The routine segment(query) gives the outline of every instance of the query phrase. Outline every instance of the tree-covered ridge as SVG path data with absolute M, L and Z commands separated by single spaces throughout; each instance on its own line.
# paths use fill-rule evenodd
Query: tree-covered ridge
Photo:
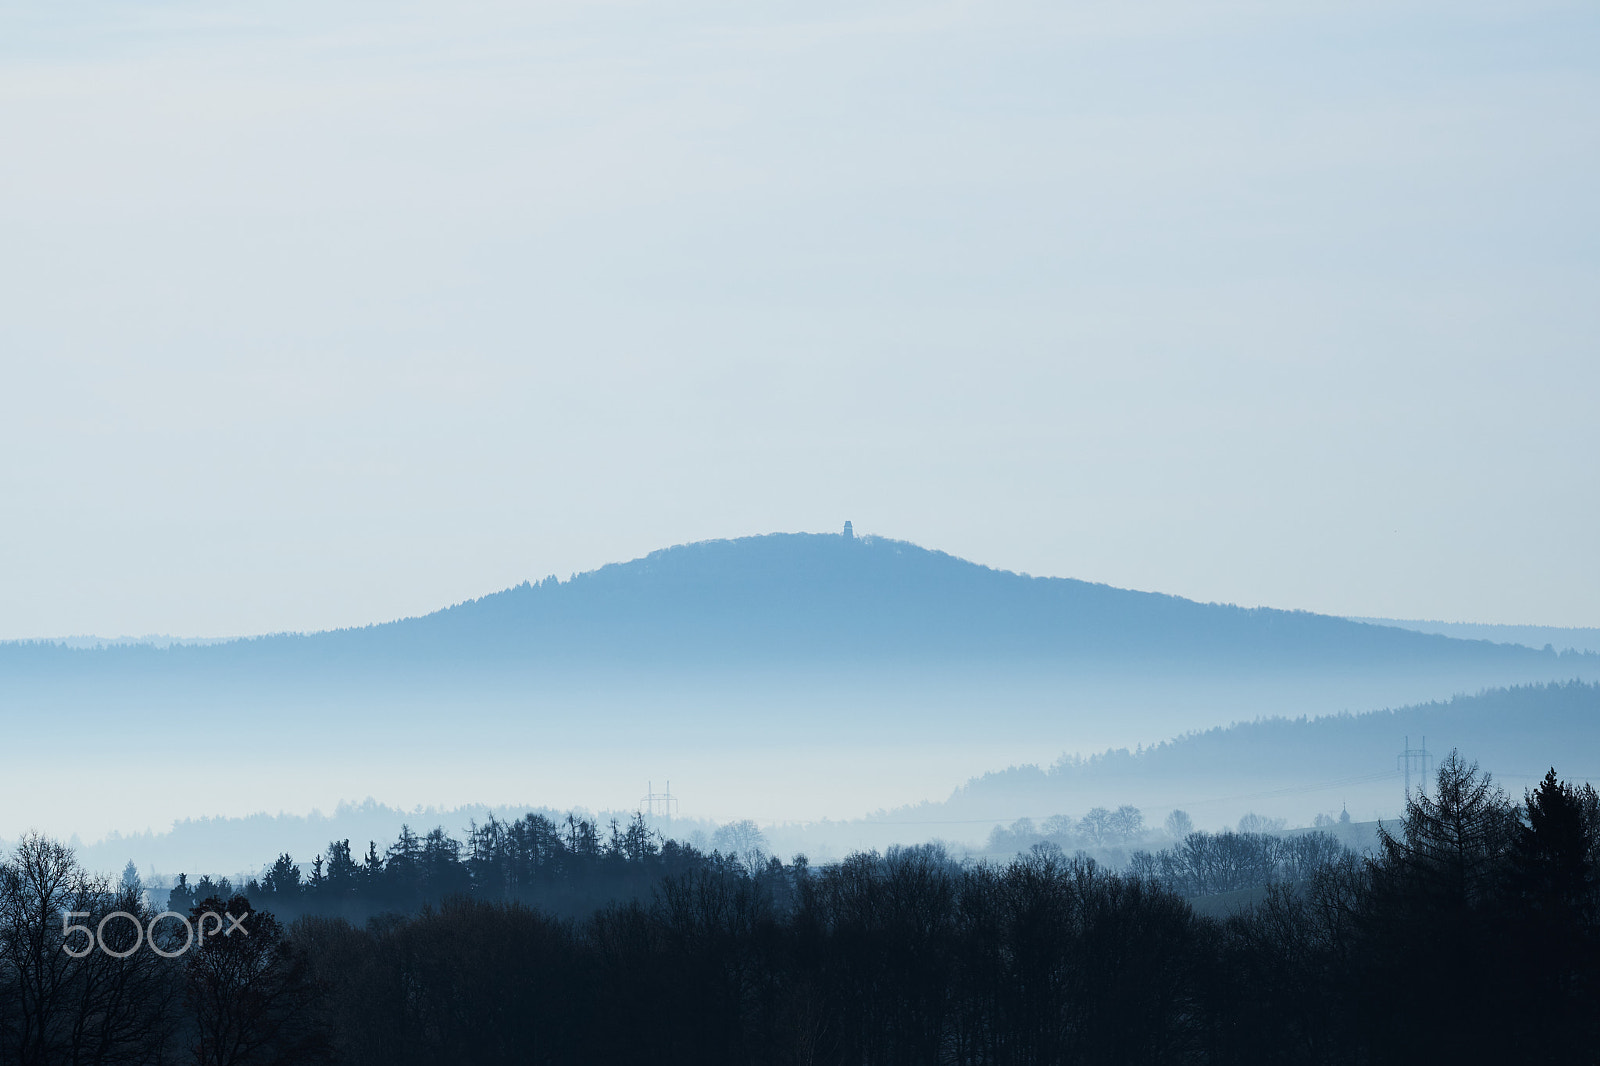
M 935 657 L 1076 662 L 1160 661 L 1198 671 L 1218 667 L 1280 669 L 1337 661 L 1388 667 L 1470 663 L 1553 667 L 1568 660 L 1591 664 L 1598 658 L 1436 636 L 1305 612 L 1208 603 L 1065 578 L 1039 577 L 998 570 L 898 540 L 818 534 L 772 534 L 680 545 L 561 580 L 549 576 L 415 618 L 321 633 L 271 635 L 213 645 L 117 646 L 89 649 L 22 643 L 0 644 L 0 670 L 230 671 L 298 664 L 307 669 L 341 672 L 381 664 L 419 668 L 467 659 L 480 664 L 561 666 L 579 660 L 673 665 L 784 661 L 818 656 L 855 661 Z
M 1267 716 L 1196 731 L 1137 749 L 1115 749 L 1086 757 L 1064 756 L 1049 766 L 1025 764 L 987 773 L 964 784 L 945 800 L 912 805 L 873 816 L 886 821 L 956 819 L 1081 805 L 1119 796 L 1141 796 L 1146 806 L 1189 806 L 1209 793 L 1277 792 L 1281 804 L 1326 782 L 1336 811 L 1341 797 L 1400 791 L 1401 775 L 1395 768 L 1394 753 L 1406 735 L 1439 751 L 1455 747 L 1492 753 L 1495 771 L 1530 784 L 1543 772 L 1542 756 L 1558 743 L 1581 776 L 1600 779 L 1600 684 L 1570 680 L 1493 689 L 1395 708 L 1311 717 Z

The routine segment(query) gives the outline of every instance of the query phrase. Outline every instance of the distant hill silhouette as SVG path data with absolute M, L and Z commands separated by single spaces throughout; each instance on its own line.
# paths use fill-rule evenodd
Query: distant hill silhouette
M 358 676 L 371 669 L 389 675 L 465 667 L 496 670 L 532 667 L 545 674 L 593 668 L 734 669 L 816 663 L 869 666 L 960 662 L 1076 666 L 1152 665 L 1195 672 L 1278 671 L 1320 666 L 1388 669 L 1472 664 L 1557 670 L 1557 656 L 1516 645 L 1459 640 L 1299 611 L 1236 607 L 1061 578 L 1041 578 L 996 570 L 897 540 L 814 534 L 777 534 L 683 545 L 558 581 L 527 583 L 417 618 L 308 635 L 277 635 L 206 645 L 78 647 L 14 643 L 0 648 L 0 667 L 14 677 L 43 673 L 199 671 L 226 673 L 255 666 L 276 674 L 285 666 Z
M 1586 628 L 1447 622 L 1428 620 L 1408 620 L 1351 616 L 1350 620 L 1466 639 L 1518 644 L 1535 648 L 1550 647 L 1557 651 L 1570 650 L 1594 653 L 1600 652 L 1600 628 Z
M 356 629 L 254 638 L 209 645 L 69 647 L 39 643 L 0 645 L 0 713 L 43 730 L 71 722 L 175 720 L 196 713 L 254 714 L 277 727 L 313 728 L 318 735 L 399 742 L 419 730 L 533 722 L 547 747 L 604 727 L 610 744 L 848 744 L 869 735 L 884 743 L 997 738 L 1081 750 L 1133 729 L 1152 741 L 1191 728 L 1269 713 L 1325 713 L 1441 697 L 1491 686 L 1600 675 L 1600 658 L 1425 634 L 1303 612 L 1200 603 L 1173 596 L 997 570 L 901 541 L 865 536 L 777 534 L 683 545 L 558 581 L 530 582 L 427 615 Z

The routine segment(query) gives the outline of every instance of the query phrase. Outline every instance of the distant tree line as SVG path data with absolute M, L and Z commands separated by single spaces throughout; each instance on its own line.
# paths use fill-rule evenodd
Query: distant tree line
M 284 852 L 261 875 L 237 887 L 253 904 L 289 918 L 309 913 L 360 920 L 383 913 L 413 913 L 427 903 L 438 903 L 456 896 L 530 904 L 558 916 L 580 916 L 611 900 L 647 898 L 663 877 L 687 873 L 711 861 L 709 856 L 686 844 L 661 838 L 638 814 L 625 826 L 614 819 L 606 826 L 574 814 L 559 822 L 537 812 L 510 822 L 493 818 L 471 827 L 463 844 L 439 827 L 421 836 L 404 826 L 397 840 L 382 848 L 373 840 L 360 852 L 347 840 L 336 840 L 305 866 Z M 182 874 L 169 896 L 168 907 L 181 911 L 212 895 L 228 898 L 237 888 L 228 881 L 205 878 L 192 884 Z M 748 863 L 764 862 L 764 842 L 752 822 L 727 826 L 715 839 Z
M 1024 851 L 1038 843 L 1049 843 L 1068 851 L 1102 851 L 1134 844 L 1143 839 L 1147 832 L 1142 810 L 1130 804 L 1114 808 L 1095 807 L 1078 819 L 1068 815 L 1055 815 L 1036 823 L 1030 818 L 1021 818 L 1007 826 L 996 826 L 990 833 L 985 851 L 992 855 L 1009 855 Z
M 1004 863 L 955 862 L 939 845 L 894 848 L 819 867 L 662 841 L 643 827 L 530 821 L 474 826 L 465 846 L 407 832 L 369 865 L 341 849 L 297 881 L 287 861 L 240 894 L 197 897 L 189 914 L 226 913 L 252 926 L 250 937 L 205 937 L 187 955 L 62 953 L 61 912 L 150 914 L 135 884 L 114 885 L 85 876 L 66 849 L 36 837 L 23 841 L 0 876 L 0 1062 L 433 1064 L 592 1063 L 1027 1066 L 1061 1063 L 1373 1063 L 1424 1061 L 1595 1061 L 1600 1038 L 1600 797 L 1550 775 L 1518 804 L 1455 753 L 1368 859 L 1336 847 L 1329 837 L 1194 833 L 1116 873 L 1046 842 Z M 1263 900 L 1222 921 L 1197 915 L 1182 895 L 1266 881 Z M 545 890 L 555 901 L 615 890 L 611 903 L 569 916 L 523 901 Z M 295 900 L 303 913 L 286 931 L 266 904 Z M 354 920 L 353 898 L 395 908 Z
M 991 830 L 984 851 L 990 857 L 1017 855 L 1043 843 L 1068 853 L 1083 854 L 1141 877 L 1154 880 L 1185 897 L 1196 897 L 1301 880 L 1312 870 L 1338 856 L 1349 843 L 1349 815 L 1345 812 L 1342 823 L 1320 814 L 1316 825 L 1329 831 L 1282 840 L 1286 820 L 1248 813 L 1239 819 L 1237 832 L 1196 833 L 1190 816 L 1183 810 L 1171 811 L 1160 828 L 1149 828 L 1140 809 L 1125 804 L 1115 809 L 1096 807 L 1079 818 L 1059 814 L 1037 822 L 1027 817 Z M 1151 853 L 1136 846 L 1162 840 L 1174 840 L 1173 846 Z
M 1188 834 L 1178 845 L 1155 853 L 1137 851 L 1130 857 L 1124 872 L 1160 885 L 1188 899 L 1279 885 L 1299 885 L 1309 882 L 1323 869 L 1340 861 L 1347 852 L 1343 844 L 1329 832 L 1317 831 L 1287 838 L 1270 833 L 1225 831 L 1216 834 L 1199 831 Z

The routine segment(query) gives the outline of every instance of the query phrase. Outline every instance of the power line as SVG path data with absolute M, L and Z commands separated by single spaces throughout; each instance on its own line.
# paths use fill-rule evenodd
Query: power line
M 1407 735 L 1404 749 L 1397 757 L 1397 768 L 1403 763 L 1405 776 L 1405 797 L 1409 804 L 1411 797 L 1411 772 L 1414 762 L 1418 767 L 1422 779 L 1421 794 L 1426 797 L 1427 778 L 1431 768 L 1431 757 L 1426 748 L 1426 739 L 1423 735 L 1421 748 L 1411 749 Z
M 1505 778 L 1536 780 L 1541 780 L 1545 777 L 1545 773 L 1524 773 L 1504 771 L 1496 771 L 1493 776 Z M 1582 774 L 1562 775 L 1558 773 L 1558 777 L 1565 781 L 1582 781 L 1586 783 L 1591 781 L 1600 780 L 1600 774 Z
M 657 794 L 653 789 L 653 782 L 647 782 L 647 795 L 639 800 L 648 817 L 656 817 L 658 806 L 660 816 L 669 820 L 674 817 L 674 811 L 678 801 L 670 792 L 670 779 L 666 783 L 666 791 Z

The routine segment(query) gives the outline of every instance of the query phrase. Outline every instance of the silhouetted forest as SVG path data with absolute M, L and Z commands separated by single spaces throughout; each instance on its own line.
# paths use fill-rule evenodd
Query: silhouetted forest
M 364 851 L 347 840 L 333 841 L 307 864 L 283 853 L 259 876 L 238 887 L 255 904 L 290 919 L 306 913 L 362 920 L 379 914 L 410 913 L 456 896 L 526 904 L 558 917 L 583 917 L 607 902 L 649 898 L 663 880 L 732 864 L 747 870 L 764 871 L 763 841 L 753 823 L 733 823 L 718 834 L 730 854 L 705 854 L 687 843 L 661 839 L 639 814 L 625 827 L 613 819 L 607 826 L 571 814 L 561 822 L 534 812 L 512 822 L 491 818 L 469 830 L 465 844 L 438 827 L 420 836 L 405 826 L 397 840 L 385 847 L 369 841 Z M 209 896 L 229 897 L 237 887 L 224 879 L 203 878 L 192 884 L 183 874 L 169 894 L 168 907 L 181 913 Z
M 1553 770 L 1517 803 L 1459 754 L 1447 758 L 1399 823 L 1383 827 L 1377 853 L 1363 858 L 1318 832 L 1291 839 L 1262 833 L 1187 834 L 1174 848 L 1138 855 L 1120 872 L 1045 842 L 1005 863 L 956 863 L 936 844 L 854 855 L 828 867 L 764 857 L 753 842 L 710 853 L 660 840 L 641 821 L 603 826 L 536 816 L 475 827 L 464 844 L 438 831 L 359 853 L 341 841 L 306 874 L 286 855 L 256 883 L 185 881 L 170 896 L 170 909 L 190 915 L 203 932 L 189 951 L 172 917 L 152 935 L 171 959 L 142 947 L 118 958 L 105 951 L 63 952 L 63 912 L 90 928 L 120 909 L 147 923 L 154 915 L 131 870 L 119 886 L 84 874 L 67 848 L 36 836 L 23 840 L 0 873 L 0 1062 L 39 1063 L 628 1063 L 1051 1064 L 1052 1063 L 1382 1063 L 1411 1061 L 1594 1061 L 1600 1048 L 1600 803 L 1594 788 L 1563 783 Z M 1198 915 L 1185 897 L 1253 885 L 1261 901 L 1224 920 Z M 100 934 L 115 954 L 127 951 L 136 933 L 130 919 L 116 918 Z

